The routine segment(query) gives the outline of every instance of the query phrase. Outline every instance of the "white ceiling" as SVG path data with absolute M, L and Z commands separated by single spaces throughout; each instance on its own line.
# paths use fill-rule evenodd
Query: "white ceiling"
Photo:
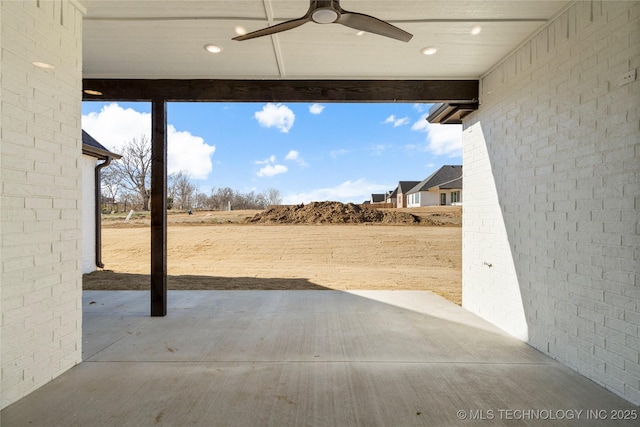
M 251 31 L 303 16 L 310 5 L 306 0 L 83 0 L 87 13 L 83 24 L 84 78 L 134 78 L 287 79 L 451 79 L 478 78 L 565 7 L 568 1 L 392 0 L 343 0 L 339 3 L 345 10 L 367 14 L 389 22 L 413 34 L 413 39 L 407 43 L 372 34 L 356 35 L 356 31 L 338 24 L 323 25 L 312 23 L 276 35 L 243 41 L 232 41 L 239 25 Z M 213 42 L 224 49 L 220 54 L 209 54 L 202 46 Z M 420 48 L 434 46 L 440 49 L 434 56 L 421 55 Z M 471 35 L 471 29 L 479 24 L 482 28 L 481 34 Z

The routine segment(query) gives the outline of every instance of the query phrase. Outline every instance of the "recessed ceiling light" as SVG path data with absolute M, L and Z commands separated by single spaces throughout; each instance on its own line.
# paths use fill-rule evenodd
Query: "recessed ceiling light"
M 32 64 L 37 67 L 44 69 L 53 69 L 56 67 L 53 65 L 48 63 L 37 61 L 33 61 Z
M 470 32 L 471 35 L 477 35 L 481 33 L 482 29 L 483 28 L 479 25 L 477 25 L 472 28 Z
M 434 47 L 426 47 L 422 49 L 421 48 L 420 52 L 425 55 L 431 55 L 435 54 L 438 50 L 438 48 Z
M 222 51 L 222 49 L 221 47 L 214 44 L 206 44 L 205 46 L 204 44 L 204 49 L 211 53 L 218 53 Z
M 83 91 L 85 94 L 98 96 L 103 95 L 103 93 L 99 91 L 96 90 L 86 89 Z
M 245 27 L 241 26 L 236 26 L 235 29 L 235 33 L 238 35 L 243 35 L 247 34 L 247 31 Z

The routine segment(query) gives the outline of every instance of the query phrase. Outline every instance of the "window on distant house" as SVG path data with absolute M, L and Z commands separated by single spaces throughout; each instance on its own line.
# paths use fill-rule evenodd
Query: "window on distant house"
M 460 191 L 456 191 L 451 193 L 451 201 L 452 203 L 456 203 L 460 202 Z

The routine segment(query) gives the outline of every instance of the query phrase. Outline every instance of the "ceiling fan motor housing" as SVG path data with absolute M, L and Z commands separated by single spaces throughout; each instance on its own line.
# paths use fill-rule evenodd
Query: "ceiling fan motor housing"
M 327 8 L 317 9 L 312 13 L 312 18 L 315 23 L 322 24 L 328 24 L 333 23 L 337 20 L 339 15 L 335 10 Z
M 316 0 L 315 4 L 311 3 L 311 8 L 313 11 L 311 15 L 312 20 L 317 23 L 322 24 L 326 24 L 333 23 L 339 18 L 340 14 L 340 8 L 338 0 Z

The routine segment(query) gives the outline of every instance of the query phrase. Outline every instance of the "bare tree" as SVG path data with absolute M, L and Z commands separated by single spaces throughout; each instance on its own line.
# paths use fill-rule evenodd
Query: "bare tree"
M 135 195 L 131 192 L 127 191 L 120 196 L 120 201 L 123 205 L 124 211 L 126 212 L 130 210 L 135 208 L 136 203 L 135 199 L 136 199 Z
M 206 207 L 208 198 L 206 194 L 201 192 L 196 187 L 195 202 L 195 208 L 202 208 Z
M 274 189 L 270 189 L 266 192 L 256 194 L 255 192 L 243 193 L 234 190 L 228 187 L 223 188 L 213 188 L 210 195 L 202 205 L 206 208 L 211 209 L 226 209 L 229 205 L 235 209 L 264 209 L 271 205 L 276 205 L 282 202 L 279 191 Z
M 269 188 L 264 196 L 266 200 L 266 203 L 265 201 L 266 206 L 265 207 L 273 205 L 280 205 L 282 202 L 282 197 L 279 191 L 279 190 L 273 188 Z
M 125 144 L 119 153 L 123 157 L 117 162 L 113 166 L 121 176 L 124 187 L 138 195 L 140 199 L 143 210 L 149 210 L 150 192 L 151 156 L 151 144 L 147 137 L 143 134 L 139 139 L 134 138 Z
M 167 175 L 167 191 L 168 209 L 172 209 L 172 207 L 176 206 L 176 187 L 175 182 L 177 177 L 177 173 L 172 173 Z
M 116 205 L 118 201 L 118 198 L 124 190 L 122 182 L 122 178 L 120 170 L 115 166 L 116 159 L 109 167 L 103 168 L 100 172 L 101 191 L 104 201 L 112 204 L 112 207 Z
M 227 208 L 228 204 L 234 204 L 235 191 L 228 187 L 223 188 L 213 189 L 211 191 L 211 195 L 209 204 L 212 209 L 218 209 L 223 210 Z
M 174 205 L 181 209 L 191 209 L 193 206 L 196 187 L 191 181 L 188 173 L 184 171 L 182 171 L 171 174 L 168 179 L 169 185 L 168 194 L 173 200 Z

